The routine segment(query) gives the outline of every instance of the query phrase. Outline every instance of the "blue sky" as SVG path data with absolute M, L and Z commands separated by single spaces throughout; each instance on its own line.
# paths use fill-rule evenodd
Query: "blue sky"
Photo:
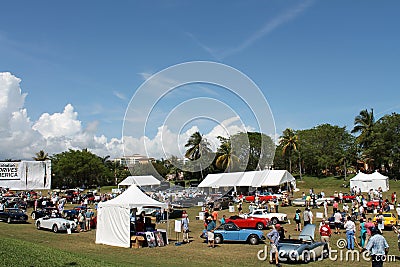
M 22 93 L 27 93 L 23 106 L 32 125 L 38 122 L 44 113 L 51 115 L 62 112 L 69 103 L 76 113 L 73 122 L 64 127 L 81 126 L 80 132 L 88 131 L 94 136 L 107 138 L 99 143 L 106 144 L 113 138 L 120 139 L 125 111 L 133 94 L 148 76 L 175 64 L 198 60 L 219 62 L 233 67 L 241 71 L 254 81 L 265 95 L 274 116 L 277 134 L 280 135 L 285 128 L 306 129 L 325 123 L 352 128 L 355 116 L 363 109 L 373 108 L 377 118 L 392 112 L 399 112 L 400 76 L 400 18 L 398 14 L 400 2 L 395 1 L 282 1 L 45 1 L 7 1 L 2 3 L 2 14 L 0 18 L 0 72 L 8 72 L 21 79 L 20 86 Z M 0 158 L 17 156 L 24 157 L 25 153 L 15 154 L 1 153 Z M 157 125 L 153 125 L 148 136 L 153 139 L 157 132 Z M 47 141 L 46 149 L 56 152 L 57 148 Z M 96 138 L 94 149 L 102 151 Z M 210 126 L 205 126 L 199 130 L 210 131 Z M 42 124 L 42 131 L 52 132 Z M 70 128 L 65 135 L 73 134 Z M 204 92 L 205 97 L 214 95 Z M 171 105 L 167 98 L 165 105 Z M 9 144 L 4 149 L 13 147 Z

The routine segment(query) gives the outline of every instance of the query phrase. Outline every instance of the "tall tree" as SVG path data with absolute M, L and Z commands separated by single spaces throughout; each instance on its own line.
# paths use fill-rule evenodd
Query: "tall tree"
M 373 160 L 369 154 L 368 150 L 372 141 L 371 135 L 372 135 L 375 122 L 374 114 L 372 108 L 370 112 L 366 109 L 361 111 L 360 111 L 359 115 L 356 116 L 354 122 L 354 127 L 351 133 L 359 133 L 358 138 L 357 136 L 356 141 L 359 145 L 361 150 L 361 156 L 365 163 L 370 163 L 368 167 L 372 167 Z
M 288 158 L 289 162 L 289 171 L 291 174 L 292 170 L 292 154 L 293 152 L 297 152 L 298 144 L 298 137 L 295 132 L 292 129 L 288 128 L 284 130 L 283 134 L 280 138 L 280 142 L 279 140 L 280 145 L 282 145 L 282 154 Z
M 199 167 L 201 175 L 201 179 L 204 179 L 203 175 L 202 156 L 204 160 L 204 158 L 208 156 L 207 155 L 211 153 L 210 145 L 208 141 L 197 131 L 191 135 L 188 141 L 185 145 L 185 147 L 189 147 L 185 154 L 185 157 L 191 160 L 192 161 L 199 161 Z
M 233 153 L 230 139 L 219 136 L 218 137 L 221 143 L 220 146 L 217 151 L 217 158 L 215 163 L 217 168 L 218 168 L 225 171 L 226 172 L 230 172 L 236 168 L 238 167 L 240 161 L 238 157 Z
M 35 157 L 32 158 L 36 161 L 45 161 L 49 159 L 48 153 L 46 153 L 42 150 L 38 151 L 40 152 L 35 153 Z

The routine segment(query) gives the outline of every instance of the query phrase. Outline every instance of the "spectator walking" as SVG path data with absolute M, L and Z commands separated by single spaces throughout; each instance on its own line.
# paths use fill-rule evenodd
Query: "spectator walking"
M 365 223 L 363 218 L 360 218 L 360 223 L 359 227 L 360 233 L 360 245 L 363 249 L 364 248 L 367 234 L 367 228 L 365 227 Z
M 216 228 L 216 224 L 213 220 L 211 216 L 210 216 L 206 219 L 209 221 L 207 225 L 207 231 L 208 247 L 212 247 L 213 248 L 215 247 L 214 238 L 214 229 Z
M 297 209 L 294 217 L 294 220 L 296 224 L 296 231 L 301 231 L 301 213 L 300 209 Z
M 280 229 L 280 225 L 278 224 L 267 234 L 267 238 L 269 239 L 271 247 L 270 254 L 270 263 L 273 264 L 273 258 L 275 261 L 275 263 L 277 267 L 278 267 L 282 266 L 279 263 L 279 256 L 278 249 L 280 236 L 278 230 L 279 227 Z
M 321 225 L 319 229 L 320 234 L 321 238 L 321 242 L 324 242 L 328 244 L 328 251 L 330 248 L 330 238 L 332 233 L 331 229 L 329 225 L 329 221 L 328 221 L 323 218 L 322 221 Z
M 372 259 L 371 264 L 372 262 L 372 267 L 382 267 L 384 262 L 386 258 L 386 256 L 389 250 L 389 246 L 385 238 L 381 235 L 380 230 L 375 228 L 377 227 L 372 227 L 371 229 L 371 233 L 372 235 L 366 246 L 362 251 L 368 250 L 370 254 Z
M 344 225 L 344 226 L 346 230 L 347 248 L 349 250 L 354 250 L 354 239 L 356 227 L 355 229 L 355 223 L 352 221 L 350 216 L 348 216 L 345 224 Z
M 339 234 L 340 232 L 342 221 L 342 215 L 339 210 L 337 210 L 334 215 L 335 232 L 335 234 Z
M 306 208 L 303 213 L 303 217 L 304 225 L 305 226 L 309 224 L 310 224 L 310 215 L 309 208 Z
M 187 214 L 183 214 L 182 223 L 183 238 L 183 242 L 185 243 L 189 243 L 189 219 Z

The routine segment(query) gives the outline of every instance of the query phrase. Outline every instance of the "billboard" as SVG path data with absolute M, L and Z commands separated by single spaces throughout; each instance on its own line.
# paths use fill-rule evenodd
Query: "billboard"
M 51 183 L 51 161 L 32 161 L 10 162 L 0 162 L 0 187 L 7 188 L 11 190 L 29 190 L 50 189 Z

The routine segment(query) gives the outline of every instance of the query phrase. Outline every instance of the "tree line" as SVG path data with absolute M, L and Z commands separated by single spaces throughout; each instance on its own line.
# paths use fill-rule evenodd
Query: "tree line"
M 210 144 L 206 138 L 199 132 L 193 133 L 187 141 L 186 146 L 185 161 L 175 156 L 165 159 L 158 159 L 145 164 L 136 164 L 129 169 L 118 162 L 111 160 L 109 156 L 101 157 L 94 154 L 87 149 L 77 150 L 70 150 L 50 156 L 42 150 L 35 154 L 34 160 L 45 160 L 50 159 L 52 163 L 52 188 L 114 185 L 130 175 L 153 175 L 159 178 L 167 178 L 173 181 L 190 180 L 199 182 L 209 174 L 224 172 L 246 171 L 268 169 L 286 169 L 295 176 L 311 175 L 316 176 L 342 176 L 345 180 L 348 173 L 354 173 L 358 171 L 371 172 L 378 170 L 391 178 L 395 178 L 400 172 L 400 115 L 396 113 L 386 115 L 375 121 L 373 109 L 361 111 L 354 119 L 354 127 L 350 131 L 344 127 L 328 124 L 319 125 L 309 129 L 299 130 L 285 129 L 280 137 L 277 146 L 270 136 L 256 132 L 241 132 L 227 138 L 219 136 L 220 144 L 216 151 L 212 151 Z

